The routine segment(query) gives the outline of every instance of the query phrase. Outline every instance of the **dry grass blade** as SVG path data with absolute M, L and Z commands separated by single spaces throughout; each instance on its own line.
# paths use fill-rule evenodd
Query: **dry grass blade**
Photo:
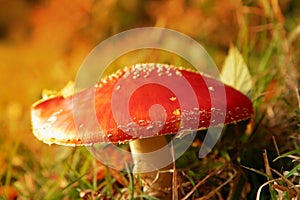
M 279 157 L 281 155 L 277 144 L 276 140 L 274 136 L 272 136 L 272 138 L 276 152 Z
M 290 197 L 300 196 L 299 189 L 288 179 L 276 170 L 269 168 L 268 170 L 272 171 L 277 174 L 277 175 L 281 177 L 276 179 L 270 180 L 266 182 L 260 186 L 257 192 L 256 199 L 257 200 L 259 200 L 262 189 L 264 186 L 272 184 L 272 186 L 270 186 L 278 192 L 289 192 L 287 193 L 291 196 Z M 278 181 L 283 181 L 290 187 L 286 187 L 279 185 L 276 182 Z M 273 184 L 274 183 L 276 184 Z
M 290 43 L 290 44 L 294 42 L 295 42 L 295 40 L 299 38 L 300 34 L 300 25 L 299 25 L 289 34 L 288 39 L 288 43 Z
M 128 182 L 125 178 L 120 172 L 120 171 L 110 168 L 109 167 L 109 171 L 111 175 L 111 176 L 115 178 L 117 182 L 123 186 L 127 186 L 128 184 Z
M 183 196 L 182 200 L 186 200 L 196 191 L 198 187 L 206 182 L 206 180 L 207 180 L 213 176 L 219 173 L 219 170 L 216 170 L 209 174 L 194 186 L 190 192 L 184 197 Z
M 178 192 L 177 188 L 178 188 L 177 176 L 177 172 L 176 167 L 174 162 L 173 166 L 173 170 L 172 185 L 172 198 L 173 200 L 177 200 L 178 198 Z
M 263 155 L 264 162 L 266 174 L 267 176 L 272 178 L 271 168 L 270 167 L 267 154 L 266 150 L 264 150 Z
M 217 194 L 220 189 L 229 183 L 236 177 L 237 173 L 237 171 L 233 168 L 232 167 L 233 172 L 229 179 L 228 179 L 223 183 L 213 190 L 207 195 L 203 197 L 196 199 L 199 200 L 208 200 L 216 194 Z
M 299 90 L 297 86 L 295 86 L 296 95 L 297 97 L 298 105 L 299 111 L 300 109 L 300 95 Z
M 175 200 L 179 199 L 178 196 L 178 192 L 177 188 L 178 188 L 177 176 L 177 172 L 175 162 L 173 162 L 173 169 L 172 184 L 172 199 Z M 173 143 L 170 144 L 172 145 L 171 148 L 172 159 L 175 160 L 175 156 L 174 151 Z
M 270 1 L 273 13 L 275 18 L 281 23 L 283 23 L 285 19 L 285 18 L 282 13 L 279 3 L 279 1 L 277 0 L 272 0 Z
M 103 151 L 92 153 L 81 147 L 72 150 L 68 147 L 48 146 L 41 143 L 33 137 L 30 117 L 31 104 L 41 96 L 40 92 L 45 88 L 52 89 L 43 95 L 58 95 L 52 90 L 57 90 L 81 73 L 84 60 L 98 43 L 122 31 L 143 26 L 153 26 L 168 28 L 192 38 L 207 50 L 216 66 L 221 66 L 228 55 L 226 50 L 232 45 L 238 49 L 250 73 L 253 84 L 249 92 L 255 111 L 249 130 L 229 133 L 229 138 L 222 137 L 215 149 L 204 159 L 199 159 L 198 149 L 203 143 L 202 139 L 207 136 L 199 132 L 192 146 L 167 170 L 158 172 L 154 181 L 167 173 L 172 177 L 172 184 L 165 189 L 155 188 L 159 191 L 171 195 L 170 199 L 268 199 L 291 200 L 300 199 L 300 31 L 300 1 L 292 0 L 277 0 L 219 1 L 215 0 L 171 1 L 92 1 L 74 1 L 70 4 L 68 0 L 42 0 L 36 1 L 19 0 L 8 1 L 0 6 L 0 77 L 3 84 L 10 86 L 0 88 L 0 178 L 0 199 L 95 199 L 101 200 L 114 199 L 146 199 L 151 200 L 156 199 L 143 191 L 142 180 L 132 172 L 132 165 L 118 166 L 119 170 L 126 168 L 124 172 L 110 169 L 94 160 L 103 157 Z M 162 49 L 146 48 L 122 54 L 108 66 L 98 66 L 96 70 L 103 69 L 103 77 L 124 66 L 144 62 L 166 63 L 197 70 L 195 66 L 183 57 Z M 59 95 L 67 96 L 74 89 L 70 84 Z M 205 60 L 196 59 L 201 69 L 209 70 Z M 185 53 L 193 60 L 196 53 L 194 48 L 189 48 Z M 119 46 L 111 45 L 104 51 L 112 55 Z M 110 163 L 120 163 L 115 154 L 109 154 Z M 117 147 L 129 152 L 128 144 L 121 144 Z M 126 48 L 127 40 L 119 47 Z M 94 73 L 86 73 L 87 77 L 98 74 Z M 152 181 L 146 185 L 153 189 Z M 169 47 L 169 40 L 162 42 Z M 173 162 L 175 151 L 172 146 Z M 124 163 L 131 158 L 124 157 Z M 238 81 L 242 80 L 237 72 Z M 234 74 L 229 72 L 229 79 Z M 231 182 L 225 185 L 229 178 Z
M 216 175 L 217 175 L 227 170 L 226 166 L 225 166 L 220 169 L 214 171 L 209 174 L 194 186 L 188 194 L 182 198 L 182 200 L 186 200 L 202 185 L 209 179 Z M 233 168 L 229 168 L 232 170 L 232 174 L 231 174 L 230 178 L 229 178 L 223 183 L 216 188 L 208 194 L 205 196 L 197 199 L 202 200 L 209 199 L 216 194 L 218 195 L 218 191 L 223 187 L 233 180 L 233 178 L 235 178 L 237 174 L 237 171 Z
M 270 180 L 261 185 L 258 190 L 256 194 L 256 200 L 260 200 L 260 195 L 263 187 L 267 186 L 268 185 L 277 181 L 282 180 L 279 178 L 277 179 Z
M 294 190 L 277 184 L 275 184 L 271 187 L 282 192 L 288 192 L 290 196 L 297 196 L 297 194 Z
M 297 196 L 300 196 L 300 190 L 296 187 L 295 186 L 292 182 L 276 170 L 272 169 L 272 171 L 276 173 L 278 175 L 286 182 L 289 187 L 291 187 L 291 189 L 293 189 L 297 194 Z

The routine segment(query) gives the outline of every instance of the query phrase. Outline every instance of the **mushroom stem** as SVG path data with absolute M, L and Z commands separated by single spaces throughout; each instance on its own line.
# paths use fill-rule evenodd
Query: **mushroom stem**
M 172 156 L 170 150 L 164 150 L 159 152 L 159 156 L 148 155 L 146 154 L 160 150 L 168 145 L 165 136 L 159 136 L 150 138 L 140 139 L 129 142 L 133 159 L 134 165 L 134 171 L 140 178 L 142 182 L 143 187 L 143 191 L 148 194 L 163 199 L 170 199 L 171 197 L 172 177 L 171 170 L 173 167 L 171 163 L 164 167 L 159 166 L 162 162 L 167 160 L 172 161 Z M 142 171 L 144 173 L 138 173 Z

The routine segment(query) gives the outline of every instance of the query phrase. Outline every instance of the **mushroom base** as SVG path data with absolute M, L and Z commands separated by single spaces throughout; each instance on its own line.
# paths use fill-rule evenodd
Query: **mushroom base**
M 143 191 L 149 195 L 157 197 L 161 199 L 171 199 L 172 178 L 171 169 L 173 168 L 172 161 L 172 156 L 168 146 L 165 136 L 159 136 L 157 137 L 136 140 L 129 142 L 134 163 L 134 171 L 141 181 L 143 186 Z M 165 162 L 168 165 L 163 166 Z

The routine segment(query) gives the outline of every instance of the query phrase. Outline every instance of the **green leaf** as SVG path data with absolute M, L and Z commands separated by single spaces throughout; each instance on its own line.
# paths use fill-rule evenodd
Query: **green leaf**
M 282 158 L 287 157 L 294 154 L 299 154 L 300 153 L 300 149 L 294 149 L 296 150 L 292 150 L 281 155 L 274 159 L 273 162 L 277 161 L 277 160 Z
M 237 48 L 233 46 L 231 46 L 229 52 L 229 53 L 225 60 L 222 70 L 221 75 L 221 79 L 224 83 L 233 87 L 238 90 L 247 95 L 251 89 L 252 87 L 252 80 L 248 67 L 245 62 L 242 55 L 241 54 Z
M 285 177 L 288 178 L 292 175 L 299 171 L 300 169 L 300 164 L 298 164 L 298 165 L 294 167 L 291 171 L 288 171 L 290 172 L 286 174 Z

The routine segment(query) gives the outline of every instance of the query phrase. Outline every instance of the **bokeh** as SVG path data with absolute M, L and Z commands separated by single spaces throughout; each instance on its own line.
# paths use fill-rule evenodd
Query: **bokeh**
M 49 175 L 49 168 L 61 160 L 70 155 L 70 149 L 62 147 L 45 145 L 33 136 L 30 123 L 30 113 L 31 105 L 40 98 L 44 89 L 59 90 L 76 77 L 77 72 L 88 53 L 100 42 L 113 35 L 132 28 L 151 26 L 169 28 L 186 34 L 202 44 L 208 51 L 220 69 L 231 45 L 237 45 L 244 54 L 246 62 L 250 64 L 250 73 L 259 74 L 261 69 L 255 67 L 262 63 L 261 59 L 266 52 L 267 47 L 277 37 L 280 41 L 285 35 L 274 35 L 280 33 L 290 35 L 289 55 L 293 54 L 293 58 L 299 58 L 300 54 L 299 42 L 300 4 L 297 0 L 270 1 L 264 0 L 231 0 L 227 1 L 207 0 L 175 0 L 171 1 L 141 0 L 109 0 L 103 1 L 97 0 L 75 1 L 61 0 L 0 0 L 0 149 L 0 186 L 8 187 L 12 195 L 21 194 L 27 197 L 43 185 L 37 180 L 39 176 L 26 173 L 26 169 L 37 170 L 48 168 L 40 173 L 45 177 L 51 177 L 57 181 L 58 174 Z M 276 81 L 268 80 L 264 85 L 263 89 L 255 91 L 263 95 L 267 91 L 282 84 L 280 77 Z M 276 92 L 268 95 L 270 105 L 266 112 L 272 115 L 274 104 L 273 98 Z M 268 61 L 269 66 L 275 66 L 278 59 L 284 63 L 284 57 Z M 293 65 L 299 67 L 300 59 L 293 59 Z M 29 187 L 27 192 L 19 191 L 25 184 Z M 275 124 L 275 119 L 270 117 L 269 124 Z M 253 78 L 260 84 L 261 76 Z M 283 70 L 276 70 L 276 74 L 280 74 Z M 277 28 L 285 32 L 276 32 Z M 292 78 L 297 80 L 297 74 Z M 259 100 L 256 105 L 262 105 Z M 270 76 L 276 75 L 271 71 Z

